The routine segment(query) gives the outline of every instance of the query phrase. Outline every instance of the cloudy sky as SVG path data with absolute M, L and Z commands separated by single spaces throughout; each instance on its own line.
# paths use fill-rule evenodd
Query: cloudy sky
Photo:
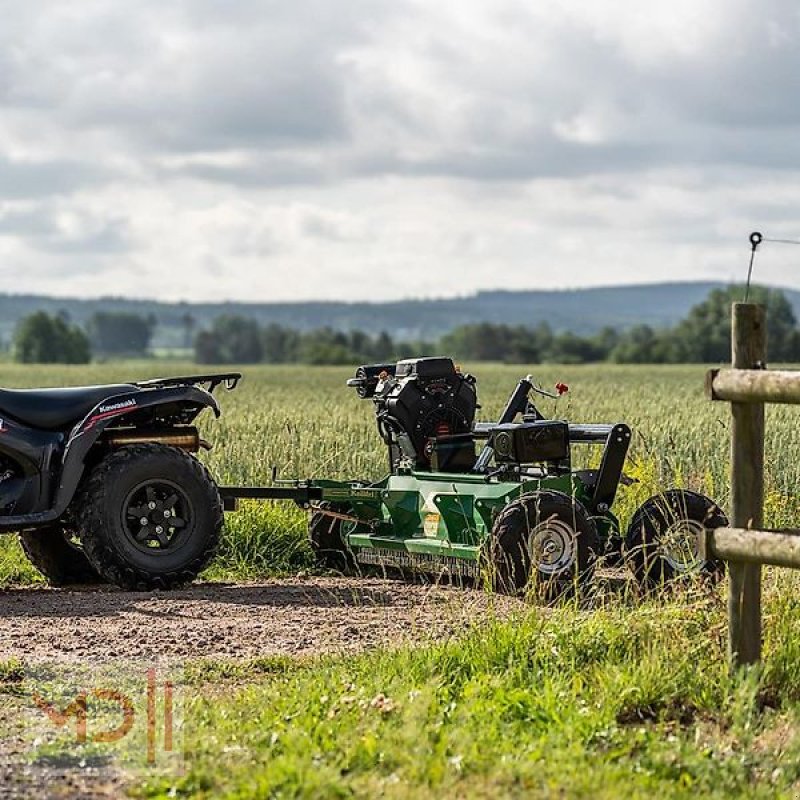
M 568 287 L 681 279 L 741 279 L 746 268 L 748 233 L 757 228 L 772 236 L 800 237 L 800 6 L 792 0 L 674 0 L 667 3 L 615 0 L 235 0 L 0 0 L 0 290 L 79 296 L 115 295 L 196 300 L 380 299 L 465 294 L 483 288 Z M 800 248 L 765 246 L 756 266 L 759 280 L 800 288 Z

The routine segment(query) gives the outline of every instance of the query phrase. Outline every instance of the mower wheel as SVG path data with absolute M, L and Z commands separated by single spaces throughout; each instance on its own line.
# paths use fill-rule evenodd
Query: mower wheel
M 717 560 L 702 560 L 698 551 L 698 536 L 706 528 L 715 528 L 727 525 L 727 517 L 712 500 L 696 492 L 675 489 L 651 497 L 635 512 L 628 529 L 625 544 L 625 558 L 638 581 L 645 587 L 652 588 L 686 575 L 702 575 L 716 582 L 724 575 L 724 562 Z
M 570 594 L 591 578 L 598 539 L 596 527 L 587 510 L 579 501 L 561 492 L 546 490 L 523 495 L 505 507 L 496 518 L 489 542 L 489 567 L 493 589 L 508 594 L 530 593 L 541 600 L 550 601 Z
M 138 590 L 173 588 L 191 582 L 208 564 L 216 552 L 223 523 L 222 502 L 216 485 L 205 467 L 194 457 L 181 449 L 156 443 L 144 443 L 121 448 L 111 453 L 92 470 L 75 502 L 79 534 L 87 558 L 102 577 L 123 588 Z
M 325 513 L 326 510 L 344 513 L 346 509 L 324 502 L 310 513 L 308 528 L 308 538 L 318 566 L 342 573 L 351 572 L 355 566 L 355 560 L 352 552 L 348 547 L 342 536 L 342 520 Z
M 97 584 L 105 582 L 92 566 L 80 546 L 72 541 L 73 534 L 60 523 L 40 528 L 27 530 L 19 532 L 19 540 L 26 557 L 47 580 L 53 586 L 64 586 L 76 584 Z

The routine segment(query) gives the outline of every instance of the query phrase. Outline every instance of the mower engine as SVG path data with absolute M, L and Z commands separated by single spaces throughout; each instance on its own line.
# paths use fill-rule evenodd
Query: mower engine
M 388 446 L 391 469 L 394 474 L 402 468 L 457 472 L 468 472 L 475 463 L 473 429 L 477 400 L 474 376 L 459 372 L 450 358 L 432 357 L 403 360 L 396 364 L 368 365 L 360 367 L 348 385 L 356 389 L 360 397 L 374 401 L 379 433 Z

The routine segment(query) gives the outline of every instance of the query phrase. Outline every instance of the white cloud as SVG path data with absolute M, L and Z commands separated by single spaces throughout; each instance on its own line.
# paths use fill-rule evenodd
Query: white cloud
M 479 288 L 572 286 L 674 279 L 739 277 L 749 231 L 758 226 L 775 235 L 800 235 L 796 174 L 800 166 L 800 13 L 789 0 L 680 0 L 658 5 L 616 0 L 577 2 L 370 0 L 280 2 L 276 0 L 184 0 L 180 2 L 78 0 L 72 3 L 0 1 L 0 277 L 13 290 L 198 299 L 388 298 L 469 293 Z M 760 278 L 800 286 L 790 256 L 774 248 L 759 261 Z

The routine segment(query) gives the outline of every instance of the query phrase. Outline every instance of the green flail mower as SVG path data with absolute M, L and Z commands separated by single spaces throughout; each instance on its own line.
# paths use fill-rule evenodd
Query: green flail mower
M 620 485 L 632 482 L 622 473 L 632 434 L 627 424 L 576 424 L 544 417 L 530 397 L 535 394 L 556 397 L 568 388 L 558 383 L 556 395 L 539 388 L 530 376 L 519 381 L 496 423 L 476 422 L 477 398 L 475 377 L 461 372 L 449 358 L 433 357 L 360 367 L 348 385 L 374 405 L 379 433 L 388 450 L 389 474 L 378 482 L 312 479 L 273 483 L 270 487 L 223 487 L 221 491 L 226 510 L 235 510 L 239 498 L 290 500 L 309 509 L 309 537 L 319 565 L 342 572 L 356 571 L 361 566 L 395 567 L 424 573 L 485 579 L 495 590 L 511 593 L 531 592 L 550 600 L 590 583 L 597 566 L 628 566 L 642 584 L 653 587 L 689 573 L 720 577 L 723 564 L 702 560 L 696 544 L 704 528 L 727 524 L 724 514 L 711 499 L 689 490 L 671 489 L 648 499 L 635 513 L 624 534 L 612 509 Z M 603 448 L 597 469 L 573 469 L 573 447 L 584 445 Z

